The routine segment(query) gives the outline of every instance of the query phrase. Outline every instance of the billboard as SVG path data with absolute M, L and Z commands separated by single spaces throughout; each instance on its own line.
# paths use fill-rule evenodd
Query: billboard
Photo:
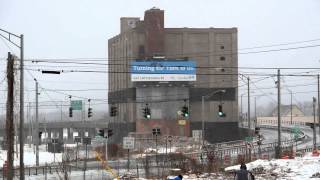
M 131 81 L 135 82 L 144 81 L 196 81 L 196 65 L 195 61 L 185 60 L 169 60 L 133 60 L 135 61 L 131 61 Z

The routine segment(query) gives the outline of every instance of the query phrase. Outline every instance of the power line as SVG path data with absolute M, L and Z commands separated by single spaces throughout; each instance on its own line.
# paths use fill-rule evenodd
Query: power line
M 4 43 L 6 47 L 12 52 L 14 52 L 12 49 L 3 38 L 1 35 L 0 38 L 3 43 L 3 45 Z
M 275 70 L 279 69 L 286 70 L 320 70 L 320 67 L 248 67 L 228 66 L 197 66 L 193 68 L 200 69 L 244 69 L 263 70 Z M 97 63 L 76 62 L 68 62 L 64 61 L 58 62 L 49 62 L 49 61 L 45 63 L 50 63 L 65 64 L 63 63 L 70 64 L 75 64 L 94 65 L 105 65 L 103 66 L 111 65 L 109 64 Z M 39 65 L 27 65 L 25 66 L 34 67 L 52 67 L 63 68 L 68 67 L 75 68 L 80 67 L 88 68 L 92 69 L 93 67 L 84 66 L 76 66 L 78 65 L 70 66 L 61 66 Z M 117 64 L 111 64 L 112 65 L 117 65 L 133 67 L 134 66 L 146 66 L 144 65 L 135 65 Z M 168 67 L 186 67 L 184 66 L 165 66 Z M 104 67 L 94 67 L 95 68 L 106 68 Z
M 271 77 L 277 76 L 277 74 L 269 73 L 229 73 L 196 73 L 196 75 L 210 75 L 233 76 L 245 75 L 248 76 L 273 76 Z M 125 71 L 108 71 L 82 70 L 63 70 L 65 69 L 59 71 L 62 73 L 100 73 L 119 74 L 130 74 L 133 72 Z M 318 75 L 316 74 L 281 74 L 281 76 L 285 76 L 300 77 L 314 77 Z M 45 69 L 30 69 L 26 68 L 26 70 L 35 71 L 42 72 L 40 71 L 45 71 Z M 154 74 L 161 74 L 159 73 L 151 73 Z M 149 73 L 144 73 L 147 74 L 151 74 Z
M 168 57 L 176 55 L 177 56 L 184 56 L 184 57 L 188 55 L 196 55 L 196 56 L 192 57 L 202 57 L 197 55 L 197 54 L 208 54 L 205 56 L 220 56 L 224 55 L 245 54 L 253 54 L 270 52 L 285 51 L 292 50 L 309 48 L 318 47 L 320 46 L 319 44 L 302 46 L 291 47 L 285 48 L 273 49 L 257 51 L 242 52 L 238 52 L 241 51 L 242 50 L 255 49 L 259 49 L 261 48 L 281 46 L 295 44 L 310 42 L 316 41 L 320 40 L 320 39 L 311 39 L 313 40 L 300 41 L 285 43 L 269 45 L 252 47 L 239 49 L 238 51 L 234 53 L 224 54 L 209 54 L 213 52 L 211 51 L 194 53 L 174 54 L 169 54 L 167 55 Z M 43 60 L 49 60 L 53 61 L 58 60 L 76 60 L 95 61 L 116 60 L 125 59 L 123 60 L 128 60 L 134 58 L 134 59 L 138 57 L 133 56 L 122 56 L 124 57 L 110 58 L 103 58 L 99 57 L 93 58 L 40 58 Z M 219 52 L 231 52 L 234 50 L 222 50 Z M 35 62 L 39 60 L 32 58 L 31 58 L 30 57 L 29 61 L 33 61 Z
M 283 43 L 276 44 L 264 45 L 252 47 L 238 49 L 240 50 L 255 49 L 266 48 L 280 46 L 284 46 L 296 44 L 311 42 L 319 41 L 320 39 L 312 39 L 308 40 L 298 41 Z

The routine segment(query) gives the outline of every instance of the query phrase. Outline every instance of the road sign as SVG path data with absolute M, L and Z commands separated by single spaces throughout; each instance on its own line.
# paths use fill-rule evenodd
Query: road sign
M 83 144 L 85 144 L 90 145 L 91 143 L 91 138 L 89 137 L 83 137 Z
M 77 143 L 81 143 L 81 137 L 77 136 L 75 138 L 75 142 Z
M 193 130 L 192 133 L 192 137 L 193 137 L 195 141 L 199 141 L 202 137 L 202 130 Z
M 186 120 L 178 120 L 178 124 L 183 126 L 186 125 Z
M 123 149 L 134 149 L 134 137 L 123 137 Z
M 291 130 L 294 136 L 294 139 L 297 141 L 299 137 L 300 129 L 300 128 L 296 126 L 291 129 Z
M 296 126 L 291 129 L 291 131 L 295 134 L 299 134 L 300 132 L 300 128 Z
M 72 110 L 82 110 L 82 100 L 72 100 L 71 103 Z

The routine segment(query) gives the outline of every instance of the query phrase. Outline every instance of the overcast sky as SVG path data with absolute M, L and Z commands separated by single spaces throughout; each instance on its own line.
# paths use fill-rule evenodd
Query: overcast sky
M 107 58 L 107 40 L 120 32 L 120 17 L 139 17 L 143 18 L 145 10 L 155 7 L 165 10 L 165 27 L 191 27 L 195 28 L 218 27 L 238 27 L 238 49 L 258 46 L 291 42 L 320 39 L 320 0 L 314 0 L 240 0 L 193 0 L 117 0 L 113 1 L 107 0 L 27 0 L 0 0 L 0 28 L 4 29 L 17 34 L 25 34 L 25 59 L 58 58 Z M 34 84 L 32 76 L 37 78 L 42 88 L 51 89 L 107 89 L 107 75 L 103 73 L 64 73 L 60 75 L 46 75 L 33 71 L 27 71 L 25 75 L 27 92 L 25 101 L 34 101 Z M 295 50 L 255 54 L 239 55 L 239 67 L 320 67 L 320 47 L 314 47 Z M 316 78 L 291 78 L 285 77 L 284 82 L 293 92 L 310 91 L 316 91 Z M 19 55 L 19 50 L 4 40 L 0 38 L 0 84 L 5 75 L 5 59 L 9 50 Z M 107 91 L 99 90 L 87 92 L 63 92 L 71 95 L 96 99 L 107 99 Z M 47 91 L 40 94 L 40 101 L 68 101 L 68 96 Z M 320 40 L 310 42 L 269 48 L 249 50 L 250 51 L 295 47 L 320 44 Z M 312 96 L 316 96 L 315 92 L 310 93 L 299 93 L 294 95 L 294 103 L 311 100 Z M 265 88 L 274 86 L 274 80 L 270 78 L 256 84 L 257 87 Z M 258 99 L 259 105 L 276 99 L 275 94 Z M 276 89 L 253 90 L 255 94 L 270 93 L 276 93 Z M 107 108 L 106 101 L 94 101 L 95 107 L 102 109 Z M 0 87 L 0 103 L 6 102 L 3 82 Z M 37 69 L 46 64 L 34 64 L 26 62 L 27 68 Z M 283 102 L 288 103 L 289 96 L 284 94 Z M 107 70 L 101 66 L 96 66 L 95 70 Z M 289 87 L 303 84 L 314 84 L 309 86 Z M 4 113 L 4 105 L 0 104 L 1 109 L 0 114 Z M 58 109 L 55 107 L 50 107 L 54 111 Z M 239 94 L 246 92 L 241 89 Z M 284 88 L 283 93 L 289 92 Z M 240 69 L 240 71 L 253 71 Z M 289 73 L 294 71 L 283 71 Z

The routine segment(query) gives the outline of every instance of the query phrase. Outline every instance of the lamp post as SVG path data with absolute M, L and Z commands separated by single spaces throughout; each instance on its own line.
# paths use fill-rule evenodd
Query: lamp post
M 227 91 L 224 89 L 220 90 L 217 90 L 213 92 L 206 95 L 203 95 L 202 98 L 202 114 L 201 112 L 202 120 L 202 146 L 204 146 L 205 136 L 205 128 L 204 113 L 204 104 L 205 98 L 208 98 L 217 93 L 224 93 Z

